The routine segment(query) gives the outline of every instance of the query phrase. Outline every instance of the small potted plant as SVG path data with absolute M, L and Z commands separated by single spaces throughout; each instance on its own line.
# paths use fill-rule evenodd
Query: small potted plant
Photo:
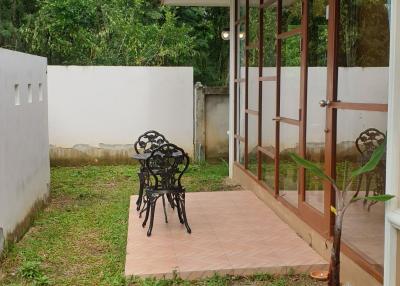
M 335 219 L 333 239 L 333 245 L 332 245 L 330 262 L 329 273 L 328 277 L 329 281 L 328 286 L 340 286 L 340 252 L 342 229 L 343 221 L 346 211 L 351 204 L 361 199 L 373 202 L 384 202 L 393 198 L 394 196 L 385 194 L 381 195 L 359 197 L 357 192 L 353 195 L 349 194 L 353 181 L 359 176 L 374 170 L 382 158 L 385 154 L 386 141 L 376 148 L 369 160 L 365 165 L 351 172 L 349 178 L 345 178 L 342 189 L 338 187 L 337 182 L 333 179 L 325 174 L 323 170 L 313 163 L 305 159 L 294 153 L 290 153 L 290 157 L 299 165 L 321 179 L 329 181 L 335 191 L 336 202 L 336 206 L 331 206 L 331 211 L 335 214 Z

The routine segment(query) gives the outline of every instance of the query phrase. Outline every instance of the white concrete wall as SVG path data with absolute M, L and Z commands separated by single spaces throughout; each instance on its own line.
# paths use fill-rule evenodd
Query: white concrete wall
M 180 146 L 192 155 L 193 149 L 193 69 L 189 67 L 116 67 L 48 66 L 49 94 L 49 124 L 50 144 L 60 147 L 70 148 L 78 144 L 87 144 L 91 146 L 98 146 L 102 144 L 133 144 L 139 135 L 152 128 L 162 133 L 172 142 Z
M 388 85 L 388 67 L 354 68 L 339 68 L 338 89 L 338 100 L 345 102 L 380 103 L 387 103 Z M 318 103 L 322 99 L 326 99 L 327 70 L 323 67 L 310 67 L 308 74 L 308 94 L 307 143 L 324 143 L 325 115 L 325 108 L 321 108 Z M 386 122 L 387 114 L 381 112 L 347 111 L 339 110 L 338 115 L 338 142 L 353 141 L 366 128 L 374 127 L 386 133 Z M 300 89 L 300 69 L 296 67 L 283 67 L 281 73 L 281 116 L 295 119 L 299 119 Z M 276 82 L 263 82 L 263 133 L 269 135 L 262 138 L 264 146 L 273 146 L 275 141 L 274 133 L 275 123 L 272 119 L 275 115 Z M 258 110 L 258 68 L 249 68 L 249 109 Z M 285 124 L 281 134 L 281 149 L 289 148 L 298 143 L 298 128 Z M 257 123 L 254 116 L 249 115 L 249 152 L 251 147 L 256 145 Z M 264 76 L 270 76 L 275 75 L 275 68 L 264 68 Z M 241 125 L 244 133 L 244 116 Z
M 50 178 L 49 163 L 49 154 L 47 104 L 47 84 L 46 75 L 47 59 L 39 57 L 7 50 L 0 48 L 0 174 L 0 227 L 4 229 L 4 235 L 10 234 L 18 223 L 22 222 L 31 209 L 35 202 L 46 197 Z M 19 93 L 19 99 L 16 99 L 17 93 Z

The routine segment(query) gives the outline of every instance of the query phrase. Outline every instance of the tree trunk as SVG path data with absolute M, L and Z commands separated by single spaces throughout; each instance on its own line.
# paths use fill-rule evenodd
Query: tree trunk
M 343 215 L 345 215 L 341 212 L 339 212 L 335 220 L 334 233 L 333 244 L 331 253 L 331 257 L 329 273 L 329 286 L 340 286 L 340 257 L 341 239 L 342 229 Z

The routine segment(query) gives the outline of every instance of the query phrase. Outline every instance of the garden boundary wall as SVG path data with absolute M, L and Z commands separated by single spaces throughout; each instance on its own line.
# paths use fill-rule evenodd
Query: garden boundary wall
M 47 64 L 46 58 L 25 54 L 0 48 L 0 177 L 0 253 L 5 240 L 17 241 L 28 228 L 36 212 L 47 199 L 49 192 L 50 175 L 49 156 L 47 86 L 47 78 L 46 74 Z
M 131 155 L 135 153 L 133 145 L 137 138 L 147 130 L 156 130 L 164 134 L 169 141 L 181 147 L 192 156 L 193 152 L 193 67 L 134 67 L 112 66 L 48 66 L 49 94 L 49 114 L 50 154 L 52 165 L 111 164 L 132 163 Z

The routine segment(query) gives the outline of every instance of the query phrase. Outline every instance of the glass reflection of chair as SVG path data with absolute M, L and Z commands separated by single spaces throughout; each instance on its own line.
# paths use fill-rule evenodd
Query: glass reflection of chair
M 384 133 L 374 128 L 369 128 L 362 132 L 356 140 L 355 144 L 357 149 L 360 154 L 360 163 L 363 167 L 369 160 L 377 147 L 384 143 L 386 137 Z M 377 167 L 373 170 L 360 176 L 357 183 L 356 196 L 359 194 L 363 180 L 365 179 L 365 196 L 368 196 L 372 188 L 372 195 L 379 195 L 384 194 L 385 190 L 385 172 L 386 168 L 385 159 L 383 158 L 379 163 Z M 368 211 L 375 202 L 371 202 L 368 206 Z M 375 184 L 371 186 L 373 179 Z M 367 202 L 367 200 L 364 200 L 364 206 Z

